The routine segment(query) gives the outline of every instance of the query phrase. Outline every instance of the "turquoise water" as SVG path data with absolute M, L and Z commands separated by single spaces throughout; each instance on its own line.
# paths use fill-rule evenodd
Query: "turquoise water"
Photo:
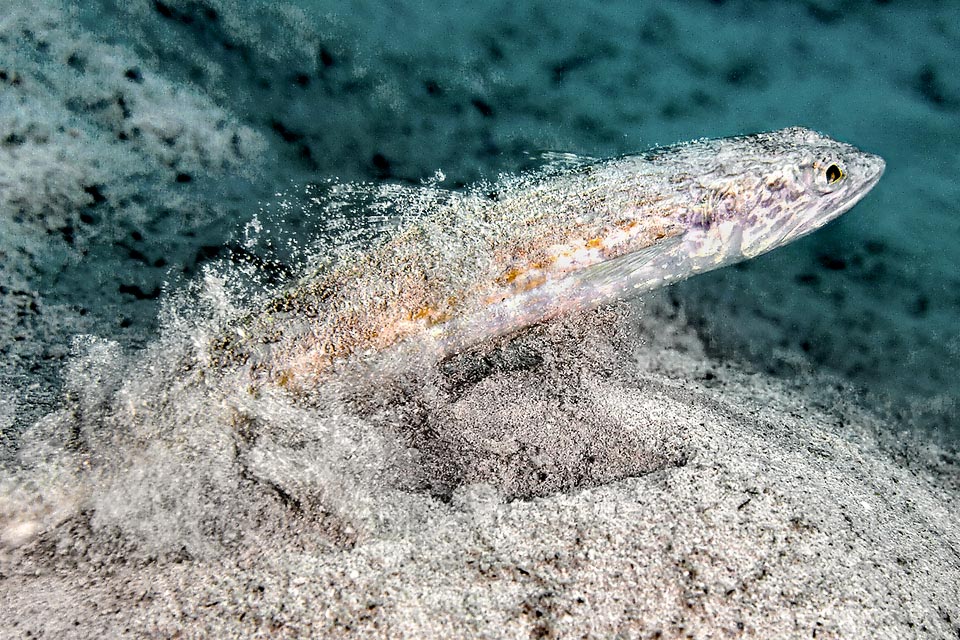
M 305 557 L 332 572 L 331 585 L 374 575 L 406 547 L 424 551 L 396 591 L 434 588 L 412 610 L 472 587 L 481 605 L 458 599 L 453 628 L 535 633 L 544 606 L 523 572 L 494 571 L 526 599 L 504 605 L 486 578 L 468 572 L 456 588 L 443 581 L 448 570 L 486 544 L 507 568 L 514 556 L 534 567 L 559 550 L 533 542 L 548 524 L 560 539 L 592 539 L 583 561 L 587 610 L 577 609 L 575 589 L 550 586 L 574 613 L 547 612 L 551 622 L 588 619 L 597 594 L 622 583 L 620 560 L 639 553 L 622 540 L 646 542 L 665 566 L 627 571 L 641 587 L 616 594 L 698 593 L 706 599 L 690 629 L 717 612 L 728 629 L 809 629 L 821 623 L 843 637 L 872 611 L 889 611 L 891 628 L 953 631 L 960 616 L 948 595 L 956 580 L 956 446 L 960 439 L 960 186 L 960 6 L 952 2 L 607 2 L 433 3 L 182 0 L 71 3 L 0 1 L 0 570 L 0 596 L 11 602 L 73 588 L 27 578 L 32 561 L 96 583 L 130 559 L 149 583 L 155 569 L 186 593 L 182 611 L 254 625 L 219 599 L 218 562 L 251 583 L 314 584 L 311 612 L 331 601 Z M 202 347 L 302 276 L 391 232 L 395 219 L 427 215 L 436 189 L 464 190 L 544 163 L 556 151 L 603 158 L 687 140 L 792 127 L 806 126 L 885 158 L 887 173 L 865 200 L 822 230 L 769 254 L 671 286 L 634 302 L 536 328 L 513 342 L 490 344 L 367 394 L 377 399 L 358 409 L 346 382 L 305 400 L 251 392 L 241 374 L 206 373 Z M 737 607 L 722 599 L 727 565 L 753 577 L 730 588 Z M 499 627 L 503 611 L 526 611 L 531 625 Z M 176 631 L 154 610 L 139 629 Z M 591 523 L 594 499 L 611 506 L 602 527 Z M 692 566 L 722 576 L 702 590 Z M 275 600 L 293 608 L 297 597 L 281 589 Z M 511 534 L 498 537 L 501 522 L 516 517 Z M 263 552 L 264 565 L 233 567 Z M 700 516 L 730 502 L 720 518 Z M 795 585 L 815 585 L 790 602 Z M 189 607 L 215 601 L 207 614 Z

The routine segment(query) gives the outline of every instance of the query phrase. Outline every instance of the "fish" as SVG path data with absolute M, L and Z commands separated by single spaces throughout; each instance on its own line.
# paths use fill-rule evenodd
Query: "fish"
M 850 209 L 878 183 L 885 169 L 884 159 L 805 127 L 793 127 L 755 134 L 696 140 L 607 159 L 579 158 L 566 153 L 563 162 L 523 174 L 502 176 L 495 182 L 439 199 L 435 210 L 414 219 L 372 246 L 298 280 L 236 323 L 210 345 L 210 358 L 217 364 L 243 364 L 254 379 L 297 392 L 308 392 L 339 368 L 358 361 L 400 364 L 420 358 L 442 358 L 573 312 L 590 309 L 757 256 L 807 235 Z

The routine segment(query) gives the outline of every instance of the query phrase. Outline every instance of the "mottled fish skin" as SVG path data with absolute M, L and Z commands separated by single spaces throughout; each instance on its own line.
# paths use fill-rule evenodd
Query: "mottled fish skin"
M 500 179 L 492 196 L 487 189 L 452 195 L 438 210 L 354 259 L 292 287 L 213 345 L 213 360 L 245 363 L 254 379 L 305 392 L 341 364 L 364 359 L 402 363 L 415 356 L 441 357 L 573 310 L 588 308 L 764 253 L 813 231 L 851 208 L 876 184 L 884 170 L 884 160 L 805 128 L 794 127 L 772 132 L 718 139 L 704 139 L 626 156 Z

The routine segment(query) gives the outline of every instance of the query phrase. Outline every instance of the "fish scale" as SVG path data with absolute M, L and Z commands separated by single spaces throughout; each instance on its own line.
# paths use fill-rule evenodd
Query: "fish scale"
M 792 241 L 816 229 L 848 210 L 876 184 L 884 170 L 883 159 L 808 129 L 793 127 L 777 131 L 719 139 L 703 139 L 633 155 L 564 165 L 500 179 L 495 187 L 448 194 L 437 208 L 363 253 L 347 255 L 338 265 L 289 287 L 257 313 L 244 317 L 212 343 L 210 351 L 215 363 L 247 365 L 254 380 L 307 392 L 340 366 L 360 361 L 385 369 L 423 358 L 439 358 L 572 311 L 586 309 L 755 256 Z

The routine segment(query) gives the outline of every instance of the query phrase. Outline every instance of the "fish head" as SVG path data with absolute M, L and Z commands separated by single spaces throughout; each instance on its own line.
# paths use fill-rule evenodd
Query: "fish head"
M 690 187 L 695 204 L 686 214 L 688 247 L 709 268 L 757 256 L 812 232 L 850 209 L 872 189 L 884 171 L 885 163 L 882 158 L 805 128 L 792 127 L 767 133 L 703 141 L 714 148 L 705 151 L 701 157 L 713 158 L 697 168 L 699 178 Z

